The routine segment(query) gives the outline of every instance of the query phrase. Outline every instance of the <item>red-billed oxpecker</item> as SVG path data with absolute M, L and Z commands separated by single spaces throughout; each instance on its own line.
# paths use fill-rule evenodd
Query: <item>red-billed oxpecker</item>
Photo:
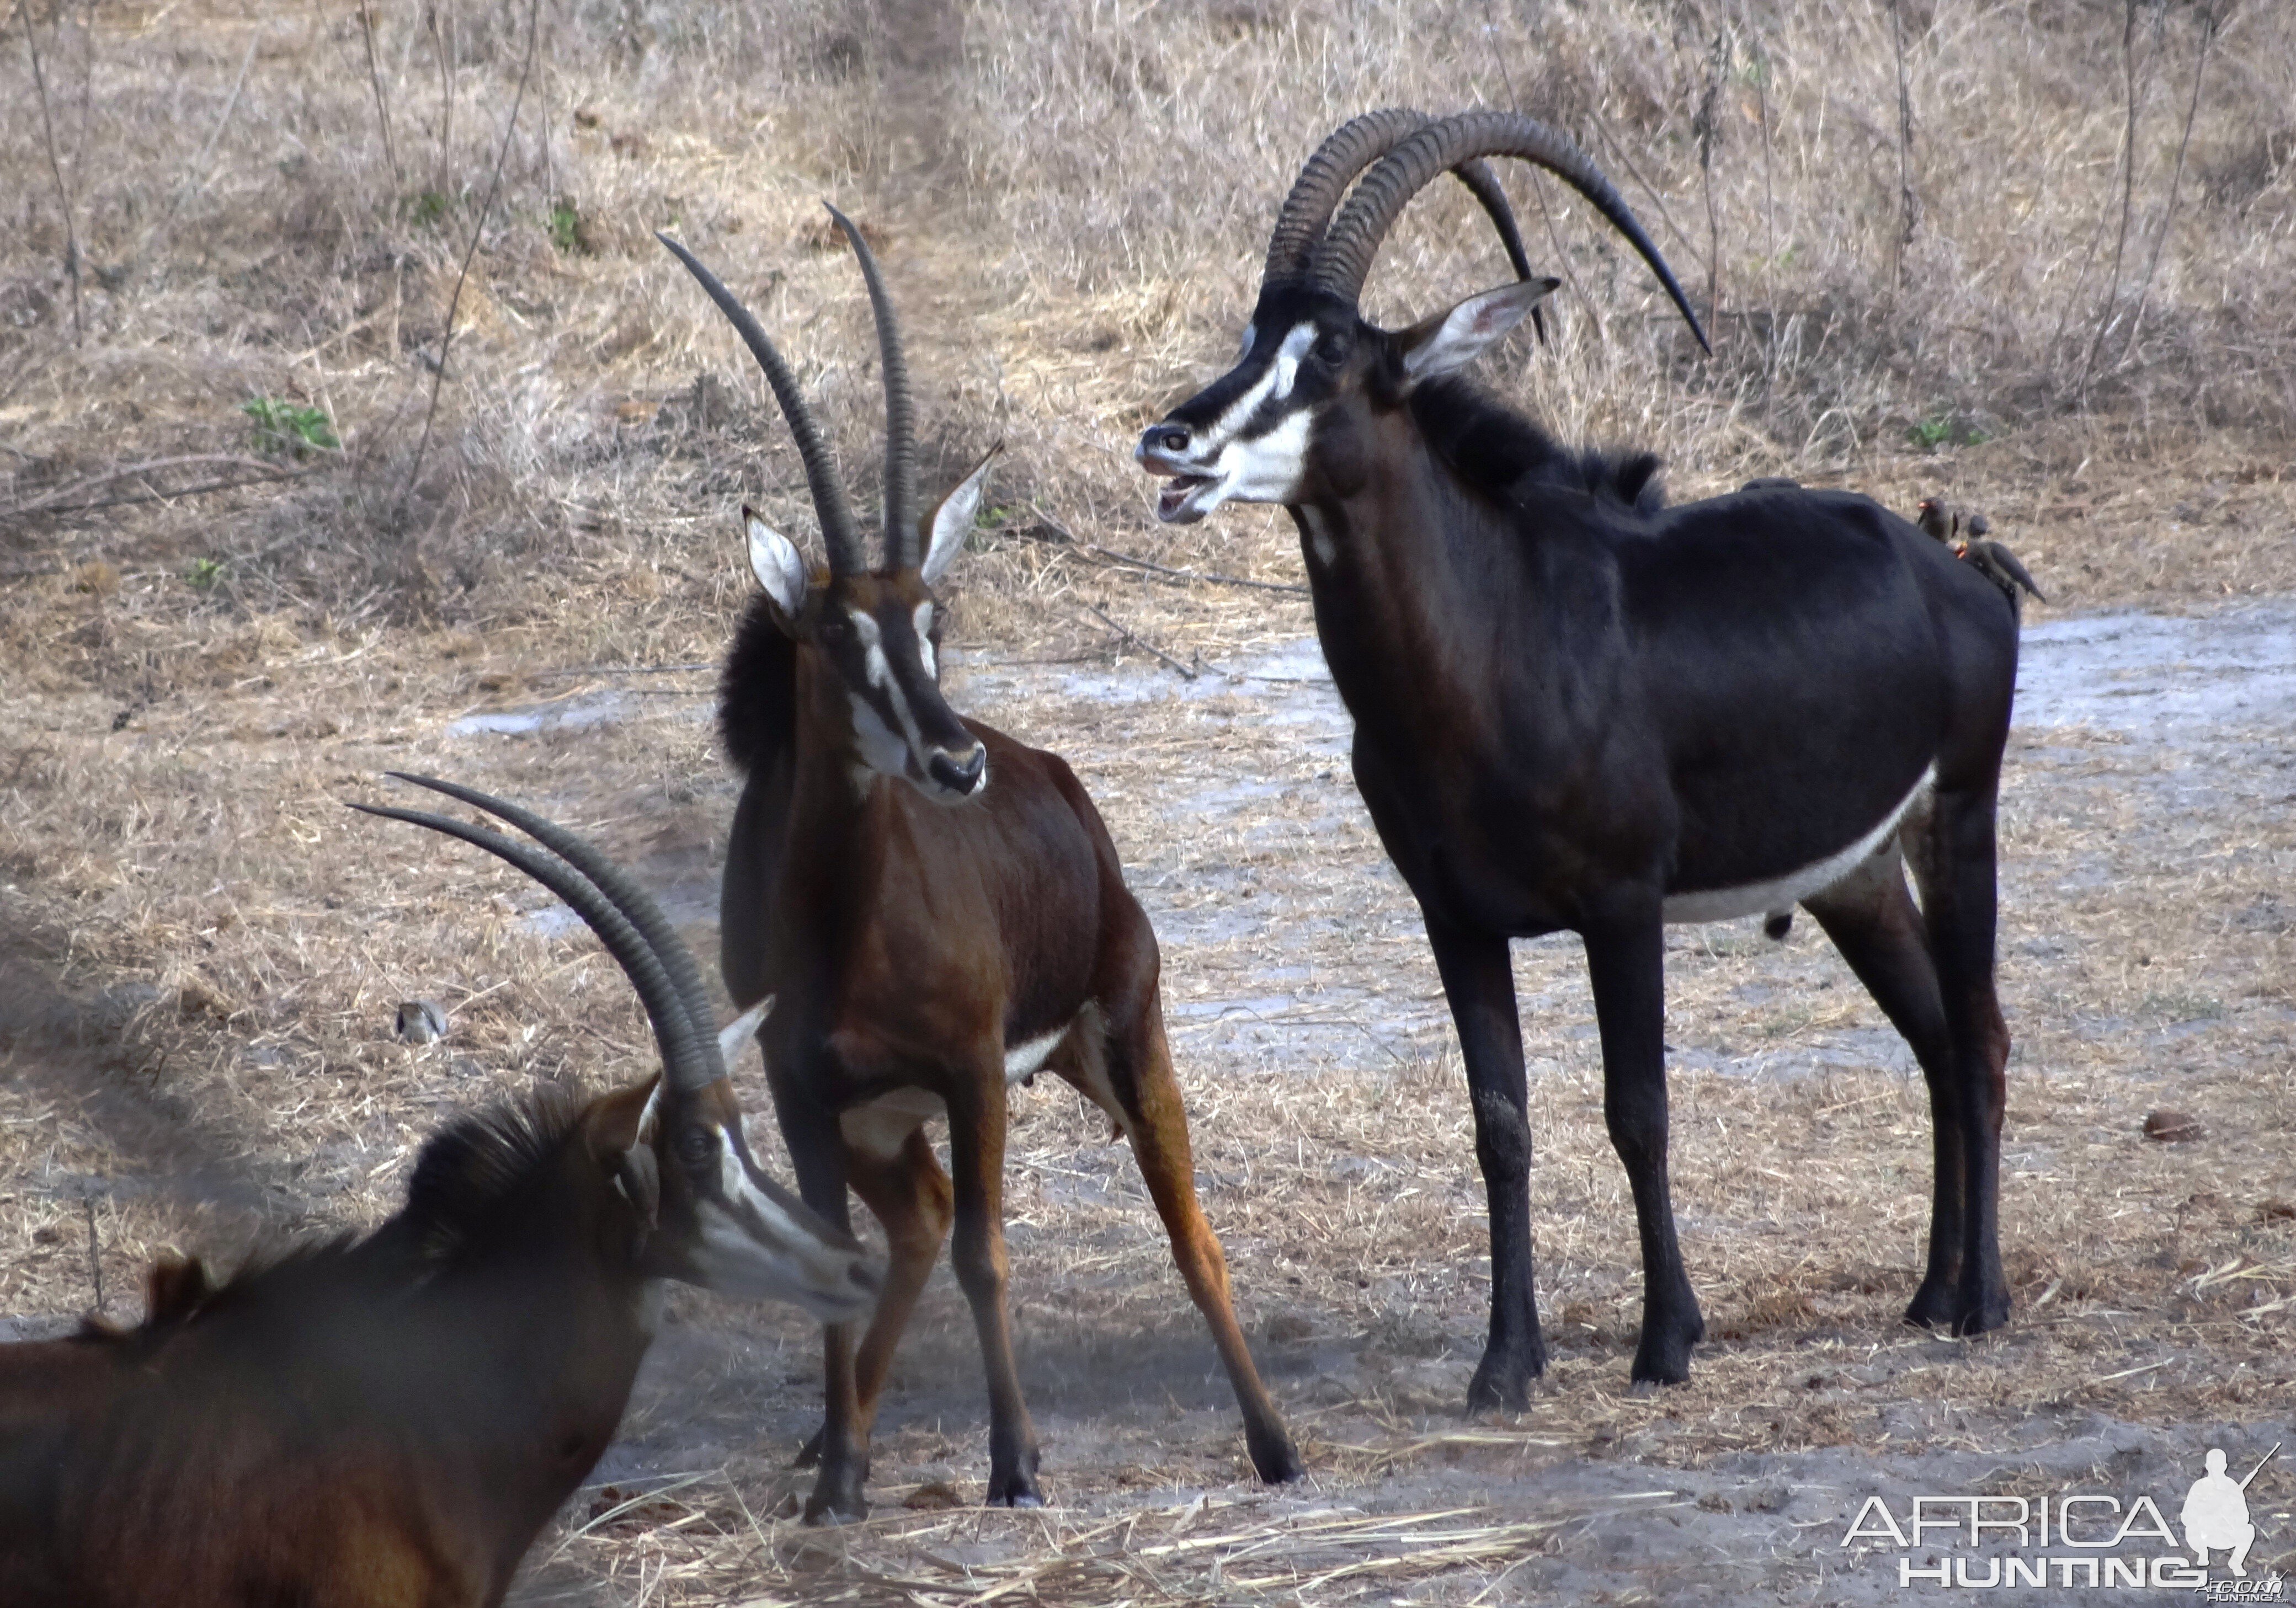
M 867 567 L 839 478 L 793 376 L 754 318 L 688 251 L 663 237 L 735 326 L 764 370 L 800 449 L 828 556 L 826 571 L 810 571 L 792 544 L 745 509 L 750 559 L 761 588 L 732 646 L 721 689 L 720 726 L 730 757 L 748 775 L 731 834 L 721 901 L 722 974 L 736 1002 L 775 999 L 760 1033 L 778 1116 L 808 1204 L 835 1224 L 847 1222 L 849 1186 L 884 1225 L 891 1253 L 884 1295 L 857 1352 L 848 1325 L 826 1330 L 824 1425 L 806 1454 L 820 1463 L 808 1519 L 862 1516 L 870 1430 L 899 1335 L 954 1220 L 953 1266 L 972 1310 L 988 1380 L 991 1504 L 1037 1505 L 1039 1449 L 1018 1384 L 1007 1310 L 1002 1194 L 1009 1086 L 1048 1068 L 1100 1106 L 1130 1140 L 1189 1292 L 1205 1318 L 1241 1405 L 1252 1466 L 1267 1481 L 1299 1478 L 1302 1465 L 1252 1362 L 1233 1308 L 1224 1256 L 1194 1196 L 1189 1136 L 1161 1023 L 1157 944 L 1095 806 L 1063 761 L 954 714 L 939 690 L 939 581 L 965 544 L 988 460 L 922 518 L 913 518 L 909 396 L 896 320 L 865 241 L 836 214 L 861 264 L 877 322 L 887 404 L 883 564 Z M 944 1173 L 923 1125 L 947 1113 L 951 1171 Z
M 663 1279 L 798 1303 L 825 1321 L 850 1321 L 868 1311 L 882 1274 L 859 1246 L 758 1171 L 749 1154 L 723 1058 L 755 1028 L 748 1017 L 718 1036 L 692 958 L 645 894 L 587 844 L 536 815 L 455 784 L 407 777 L 520 826 L 550 853 L 469 822 L 417 811 L 372 810 L 463 838 L 505 859 L 555 893 L 595 932 L 641 994 L 662 1057 L 661 1073 L 583 1105 L 559 1090 L 453 1123 L 422 1148 L 402 1210 L 373 1232 L 259 1258 L 217 1286 L 198 1261 L 164 1261 L 152 1271 L 146 1321 L 126 1331 L 92 1321 L 71 1339 L 0 1347 L 0 1608 L 230 1608 L 290 1604 L 342 1608 L 493 1608 L 539 1530 L 591 1469 L 614 1433 L 657 1319 Z
M 2003 1324 L 2010 1307 L 1997 1247 L 1997 1159 L 2008 1037 L 1995 996 L 1995 811 L 2017 658 L 2016 616 L 1977 571 L 1864 496 L 1772 484 L 1679 508 L 1662 505 L 1652 457 L 1570 450 L 1458 375 L 1555 284 L 1510 283 L 1396 332 L 1366 322 L 1358 298 L 1379 246 L 1406 202 L 1436 175 L 1467 159 L 1509 157 L 1538 163 L 1582 193 L 1645 259 L 1702 343 L 1704 337 L 1665 263 L 1602 173 L 1564 137 L 1524 115 L 1486 110 L 1423 126 L 1353 166 L 1311 160 L 1287 200 L 1237 366 L 1144 434 L 1138 461 L 1167 480 L 1158 514 L 1185 523 L 1234 501 L 1284 504 L 1299 527 L 1322 647 L 1356 725 L 1352 769 L 1384 845 L 1417 898 L 1462 1043 L 1489 1210 L 1493 1279 L 1491 1328 L 1468 1404 L 1519 1407 L 1546 1359 L 1533 1299 L 1525 1074 L 1508 940 L 1567 929 L 1583 936 L 1604 1057 L 1606 1123 L 1632 1182 L 1646 1289 L 1635 1381 L 1682 1381 L 1703 1323 L 1679 1256 L 1669 1192 L 1663 1030 L 1663 924 L 1808 908 L 1915 1049 L 1931 1089 L 1936 1176 L 1926 1272 L 1907 1316 L 1970 1335 Z M 1918 910 L 1900 872 L 1906 860 L 1922 890 Z

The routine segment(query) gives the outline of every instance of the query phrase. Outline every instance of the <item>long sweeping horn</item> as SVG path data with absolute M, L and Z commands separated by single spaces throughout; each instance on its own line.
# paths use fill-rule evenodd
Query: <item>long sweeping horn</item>
M 1669 265 L 1607 178 L 1565 135 L 1521 113 L 1487 110 L 1466 113 L 1431 125 L 1407 137 L 1372 169 L 1351 195 L 1315 256 L 1314 278 L 1316 287 L 1355 304 L 1379 247 L 1406 203 L 1438 173 L 1472 158 L 1510 156 L 1546 167 L 1585 196 L 1644 258 L 1703 347 L 1710 352 L 1710 343 Z
M 1433 120 L 1425 114 L 1409 108 L 1390 108 L 1361 114 L 1328 136 L 1307 161 L 1284 201 L 1272 234 L 1262 277 L 1263 286 L 1306 279 L 1312 257 L 1347 187 L 1367 167 Z M 1453 170 L 1489 216 L 1520 280 L 1534 277 L 1512 208 L 1498 181 L 1486 164 L 1471 159 Z
M 918 560 L 914 509 L 914 414 L 904 353 L 897 317 L 873 253 L 858 227 L 833 204 L 824 202 L 857 257 L 867 286 L 879 342 L 887 419 L 883 500 L 885 564 L 891 569 L 914 567 Z
M 836 575 L 855 574 L 865 568 L 849 506 L 836 468 L 795 377 L 756 319 L 685 246 L 659 230 L 655 237 L 686 266 L 735 328 L 764 371 L 800 451 L 817 515 L 831 571 Z
M 663 1059 L 666 1083 L 675 1094 L 691 1094 L 724 1076 L 714 1035 L 697 1031 L 670 972 L 635 924 L 610 898 L 570 864 L 484 827 L 426 812 L 347 801 L 351 808 L 375 816 L 411 822 L 481 847 L 517 868 L 564 901 L 600 939 L 631 981 L 645 1008 Z
M 715 1011 L 693 957 L 660 907 L 637 882 L 596 847 L 570 830 L 535 812 L 470 787 L 440 779 L 395 771 L 385 773 L 393 779 L 435 791 L 490 813 L 525 832 L 587 879 L 636 929 L 673 983 L 686 1016 L 698 1035 L 715 1036 Z

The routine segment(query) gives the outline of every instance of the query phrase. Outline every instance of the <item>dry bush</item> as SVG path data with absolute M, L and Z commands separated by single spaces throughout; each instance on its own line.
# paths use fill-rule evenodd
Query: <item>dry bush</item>
M 879 231 L 915 331 L 932 470 L 1004 436 L 997 516 L 1253 574 L 1285 564 L 1281 526 L 1243 515 L 1189 534 L 1144 529 L 1129 441 L 1181 385 L 1215 371 L 1243 313 L 1274 200 L 1313 139 L 1365 105 L 1521 103 L 1567 127 L 1608 167 L 1710 314 L 1718 354 L 1700 360 L 1641 267 L 1551 181 L 1513 177 L 1538 258 L 1565 275 L 1555 348 L 1496 364 L 1564 435 L 1646 442 L 1668 453 L 1684 491 L 1781 469 L 1897 491 L 1901 477 L 2075 484 L 2092 459 L 2194 457 L 2188 478 L 2255 478 L 2240 445 L 2203 450 L 2198 429 L 2282 432 L 2296 416 L 2295 257 L 2296 26 L 2282 7 L 2234 6 L 2210 48 L 2188 147 L 2183 122 L 2204 38 L 2202 9 L 2027 4 L 1550 6 L 1192 4 L 1145 14 L 1033 0 L 824 0 L 767 6 L 375 4 L 294 15 L 58 2 L 17 12 L 0 51 L 0 165 L 12 219 L 0 243 L 0 488 L 19 574 L 99 557 L 135 571 L 222 558 L 243 608 L 487 624 L 543 618 L 637 568 L 662 574 L 684 657 L 709 639 L 685 576 L 727 563 L 718 514 L 747 490 L 806 521 L 770 401 L 717 317 L 646 233 L 675 225 L 751 295 L 821 398 L 865 501 L 873 482 L 874 368 L 857 276 L 823 230 L 816 198 L 839 196 Z M 1439 188 L 1399 230 L 1373 282 L 1376 315 L 1413 316 L 1497 276 L 1499 254 L 1459 194 Z M 154 503 L 153 491 L 260 474 L 244 403 L 266 396 L 322 410 L 343 451 L 270 458 L 301 479 Z M 1028 592 L 1011 557 L 973 578 L 983 592 Z M 419 450 L 451 307 L 449 371 Z M 1900 43 L 1911 138 L 1898 126 Z M 1915 441 L 1961 453 L 1906 459 Z

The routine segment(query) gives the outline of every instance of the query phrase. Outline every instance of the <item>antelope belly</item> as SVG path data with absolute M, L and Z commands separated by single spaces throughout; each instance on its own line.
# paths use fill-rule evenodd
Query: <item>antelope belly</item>
M 1667 923 L 1689 923 L 1733 918 L 1784 910 L 1835 885 L 1859 865 L 1886 849 L 1907 815 L 1934 787 L 1935 766 L 1928 767 L 1908 794 L 1868 832 L 1838 852 L 1773 879 L 1734 886 L 1671 894 L 1663 901 L 1662 916 Z

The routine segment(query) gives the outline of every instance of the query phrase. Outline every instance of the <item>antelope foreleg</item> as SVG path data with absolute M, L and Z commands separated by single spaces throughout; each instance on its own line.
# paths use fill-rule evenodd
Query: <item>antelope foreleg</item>
M 1002 1190 L 1007 1120 L 1001 1042 L 977 1070 L 957 1072 L 947 1092 L 955 1208 L 954 1268 L 972 1311 L 987 1376 L 991 1421 L 991 1465 L 986 1500 L 990 1506 L 1039 1506 L 1044 1501 L 1036 1478 L 1041 1451 L 1021 1394 L 1012 1342 L 1007 1297 L 1009 1269 L 1002 1226 Z

